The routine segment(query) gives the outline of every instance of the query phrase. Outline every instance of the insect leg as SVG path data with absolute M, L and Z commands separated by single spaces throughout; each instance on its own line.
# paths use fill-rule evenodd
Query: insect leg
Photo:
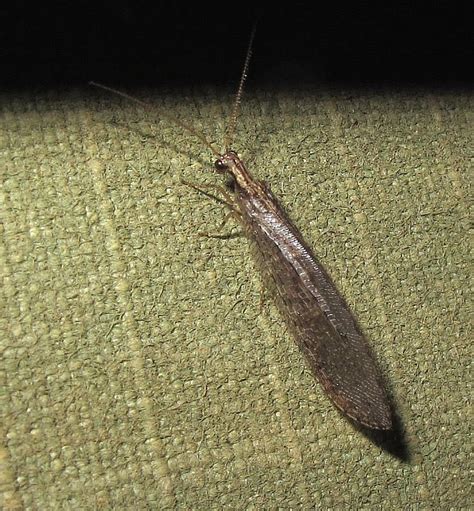
M 188 186 L 210 198 L 211 198 L 223 204 L 233 211 L 237 211 L 233 197 L 231 193 L 223 187 L 218 185 L 208 184 L 202 184 L 198 186 L 185 180 L 180 180 L 184 185 Z M 211 193 L 205 191 L 206 188 L 213 190 L 217 190 L 226 199 L 223 199 Z
M 220 231 L 228 221 L 230 217 L 234 217 L 240 224 L 242 220 L 241 214 L 237 206 L 231 193 L 220 185 L 204 184 L 198 186 L 192 183 L 182 180 L 182 183 L 205 195 L 206 196 L 215 200 L 224 205 L 229 209 L 218 229 Z M 200 236 L 214 238 L 228 238 L 230 235 L 202 233 L 198 233 Z M 215 195 L 204 190 L 204 188 L 216 190 L 225 197 L 225 200 Z

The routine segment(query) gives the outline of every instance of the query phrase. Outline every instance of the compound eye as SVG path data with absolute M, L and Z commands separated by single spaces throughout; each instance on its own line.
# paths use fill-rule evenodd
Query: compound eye
M 219 159 L 215 161 L 215 167 L 218 172 L 225 172 L 227 169 L 226 163 L 225 165 L 222 161 L 222 160 Z

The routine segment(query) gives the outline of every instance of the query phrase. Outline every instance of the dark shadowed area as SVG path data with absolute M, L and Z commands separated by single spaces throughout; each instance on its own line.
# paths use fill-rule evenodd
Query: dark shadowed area
M 14 7 L 2 7 L 2 83 L 14 88 L 81 86 L 90 80 L 105 81 L 124 86 L 162 86 L 207 84 L 233 86 L 237 80 L 246 43 L 253 23 L 258 17 L 259 23 L 249 82 L 279 86 L 295 86 L 315 84 L 393 84 L 445 86 L 468 81 L 472 72 L 471 60 L 470 28 L 463 10 L 444 1 L 425 9 L 417 8 L 408 3 L 367 8 L 335 2 L 331 7 L 308 7 L 307 2 L 294 2 L 290 8 L 275 5 L 259 12 L 234 4 L 216 10 L 214 6 L 172 4 L 133 6 L 127 1 L 112 2 L 82 2 L 49 4 L 31 7 L 28 2 L 16 2 Z

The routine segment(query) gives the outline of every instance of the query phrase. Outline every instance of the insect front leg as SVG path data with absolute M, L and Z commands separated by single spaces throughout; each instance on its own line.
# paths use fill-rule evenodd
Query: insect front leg
M 231 210 L 237 210 L 234 199 L 231 193 L 226 189 L 222 186 L 211 184 L 202 184 L 198 186 L 185 180 L 181 180 L 182 184 L 190 187 L 202 194 L 219 202 L 227 207 Z M 204 189 L 216 190 L 225 197 L 223 199 L 211 193 L 205 191 Z
M 210 184 L 203 184 L 198 186 L 192 183 L 182 180 L 182 183 L 188 186 L 210 198 L 211 198 L 224 205 L 229 209 L 218 229 L 220 231 L 231 217 L 235 218 L 240 223 L 242 223 L 242 216 L 232 194 L 222 186 Z M 226 239 L 232 235 L 227 234 L 224 235 L 220 234 L 201 233 L 200 231 L 199 235 L 205 237 Z M 217 196 L 204 190 L 204 188 L 216 190 L 225 197 L 223 199 Z

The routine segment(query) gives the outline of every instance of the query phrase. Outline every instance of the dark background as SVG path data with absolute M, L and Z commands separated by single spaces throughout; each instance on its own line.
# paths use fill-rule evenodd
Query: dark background
M 0 81 L 1 89 L 64 89 L 86 85 L 90 79 L 120 88 L 194 86 L 205 84 L 235 86 L 238 80 L 246 47 L 253 22 L 258 16 L 259 20 L 248 86 L 295 87 L 315 84 L 416 85 L 437 87 L 470 86 L 472 63 L 472 17 L 461 4 L 453 1 L 420 3 L 415 1 L 369 6 L 341 3 L 298 2 L 286 3 L 284 7 L 273 5 L 257 9 L 238 3 L 223 3 L 216 6 L 178 2 L 116 2 L 49 2 L 33 5 L 24 1 L 0 7 L 1 25 L 0 47 L 2 66 Z

